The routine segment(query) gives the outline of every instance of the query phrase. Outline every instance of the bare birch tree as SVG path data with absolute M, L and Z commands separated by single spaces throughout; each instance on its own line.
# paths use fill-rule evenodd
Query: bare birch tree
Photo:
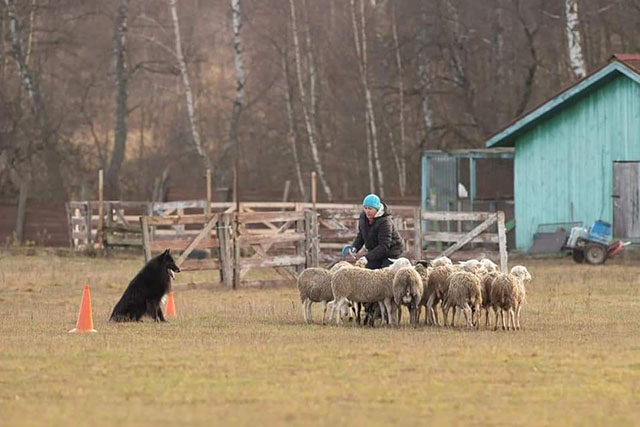
M 303 200 L 306 200 L 306 194 L 297 147 L 297 134 L 293 112 L 293 93 L 290 83 L 290 74 L 286 50 L 283 50 L 282 55 L 282 64 L 285 82 L 285 93 L 287 112 L 287 118 L 288 126 L 287 139 L 290 145 L 294 162 L 294 166 L 296 173 L 300 194 Z
M 113 51 L 115 62 L 115 71 L 114 75 L 116 87 L 116 117 L 114 139 L 114 147 L 110 163 L 107 171 L 106 178 L 105 196 L 109 199 L 120 199 L 119 174 L 121 166 L 124 161 L 128 129 L 127 124 L 128 107 L 127 94 L 128 74 L 126 60 L 126 50 L 128 26 L 129 0 L 120 0 L 118 6 L 114 29 L 114 42 Z
M 578 8 L 578 0 L 565 0 L 566 30 L 569 60 L 570 67 L 576 77 L 581 78 L 586 77 L 586 68 L 582 48 L 581 37 L 579 29 L 580 22 Z
M 370 187 L 374 187 L 373 169 L 371 161 L 371 154 L 377 175 L 378 190 L 381 196 L 384 196 L 384 181 L 378 148 L 377 129 L 371 93 L 369 86 L 368 77 L 367 43 L 366 32 L 366 27 L 365 4 L 364 0 L 360 0 L 360 29 L 358 26 L 354 0 L 350 0 L 353 30 L 359 70 L 365 98 L 365 120 L 367 128 L 367 135 L 370 139 L 367 138 L 370 170 L 369 174 L 370 178 Z
M 184 87 L 189 121 L 192 135 L 192 140 L 193 146 L 196 152 L 201 159 L 205 169 L 212 169 L 212 164 L 210 159 L 203 147 L 198 127 L 198 122 L 196 109 L 194 103 L 193 95 L 187 68 L 182 49 L 182 45 L 176 0 L 169 0 L 169 3 L 172 19 L 175 37 L 175 47 L 176 59 L 178 63 Z
M 302 73 L 302 63 L 295 7 L 294 0 L 289 0 L 291 17 L 292 32 L 298 85 L 307 134 L 310 147 L 315 168 L 322 187 L 329 200 L 332 200 L 332 194 L 331 189 L 326 179 L 317 147 L 315 131 L 311 121 L 310 106 L 310 102 L 307 96 Z
M 242 110 L 245 84 L 245 77 L 243 65 L 243 61 L 241 37 L 242 21 L 240 0 L 231 0 L 233 36 L 234 63 L 236 82 L 236 95 L 234 101 L 231 121 L 230 126 L 230 144 L 232 144 L 231 150 L 233 153 L 233 160 L 237 159 L 238 153 L 238 128 L 240 116 Z
M 403 67 L 397 29 L 395 6 L 392 1 L 391 6 L 392 31 L 393 36 L 397 70 L 398 71 L 399 121 L 400 131 L 399 148 L 398 153 L 394 155 L 398 166 L 398 178 L 401 196 L 405 196 L 406 186 L 406 159 L 405 136 L 404 103 L 404 90 Z

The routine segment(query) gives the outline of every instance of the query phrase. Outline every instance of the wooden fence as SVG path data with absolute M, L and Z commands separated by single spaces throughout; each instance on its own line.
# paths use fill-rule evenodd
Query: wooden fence
M 74 247 L 94 244 L 102 235 L 105 246 L 137 246 L 143 249 L 147 261 L 154 252 L 170 248 L 181 253 L 178 259 L 180 267 L 186 270 L 219 270 L 223 282 L 230 286 L 238 286 L 241 282 L 251 284 L 249 272 L 256 269 L 269 268 L 277 272 L 280 279 L 291 280 L 305 267 L 315 266 L 339 259 L 342 247 L 352 242 L 356 235 L 358 219 L 362 209 L 359 204 L 241 202 L 243 203 L 209 203 L 205 200 L 161 203 L 104 201 L 103 233 L 99 229 L 101 222 L 96 215 L 98 202 L 69 202 L 68 207 L 71 242 Z M 497 247 L 502 270 L 506 269 L 506 233 L 503 212 L 423 212 L 416 206 L 391 206 L 395 224 L 406 243 L 404 256 L 415 259 L 431 257 L 441 254 L 449 256 L 463 247 L 475 246 L 485 252 L 487 247 Z M 189 255 L 197 248 L 200 259 L 192 259 Z

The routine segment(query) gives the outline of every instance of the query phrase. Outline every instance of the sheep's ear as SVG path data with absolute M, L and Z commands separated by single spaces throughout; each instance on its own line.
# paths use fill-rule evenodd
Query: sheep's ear
M 389 258 L 389 260 L 393 263 L 395 263 L 398 259 Z

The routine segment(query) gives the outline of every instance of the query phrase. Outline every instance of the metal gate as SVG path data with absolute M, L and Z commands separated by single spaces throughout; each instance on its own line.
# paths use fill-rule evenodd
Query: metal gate
M 614 236 L 622 238 L 640 238 L 640 162 L 614 162 L 614 192 L 613 196 L 614 216 Z

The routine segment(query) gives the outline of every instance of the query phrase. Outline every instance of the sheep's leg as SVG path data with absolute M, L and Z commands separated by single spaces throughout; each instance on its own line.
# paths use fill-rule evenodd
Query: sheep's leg
M 435 314 L 433 308 L 433 307 L 435 300 L 435 295 L 431 294 L 428 299 L 425 308 L 425 325 L 432 324 L 434 324 L 434 320 Z
M 520 329 L 520 314 L 522 306 L 521 304 L 517 307 L 516 316 L 516 326 L 519 331 Z
M 399 325 L 398 324 L 398 319 L 396 315 L 395 310 L 400 308 L 395 305 L 395 303 L 392 303 L 390 299 L 386 298 L 384 300 L 384 304 L 386 311 L 387 309 L 388 317 L 388 324 L 395 326 Z
M 325 322 L 326 315 L 328 303 L 327 301 L 323 301 L 323 308 L 322 323 L 324 326 Z
M 452 316 L 451 327 L 455 327 L 456 308 L 456 306 L 454 305 L 452 305 L 451 310 L 452 308 Z
M 466 302 L 464 306 L 462 309 L 463 312 L 465 317 L 467 328 L 471 328 L 471 325 L 473 321 L 473 314 L 471 313 L 471 309 L 467 303 Z
M 307 311 L 307 307 L 309 300 L 309 298 L 307 298 L 302 302 L 303 316 L 305 323 L 309 323 Z
M 335 308 L 337 301 L 334 299 L 328 303 L 328 307 L 329 315 L 327 322 L 328 323 L 330 324 L 332 322 L 334 314 L 335 314 Z
M 416 317 L 416 324 L 418 323 L 421 316 L 422 306 L 420 305 L 417 306 Z
M 501 308 L 500 313 L 501 314 L 502 328 L 504 330 L 506 330 L 505 319 L 505 310 Z
M 409 305 L 410 317 L 410 324 L 415 327 L 417 325 L 420 308 L 420 306 L 413 302 L 412 302 L 410 306 Z
M 509 320 L 511 328 L 511 329 L 515 331 L 516 330 L 515 325 L 515 312 L 514 308 L 510 308 L 509 313 Z
M 337 302 L 334 307 L 334 313 L 336 316 L 336 324 L 340 324 L 342 322 L 341 315 L 342 311 L 342 307 L 346 301 L 346 298 L 342 297 L 337 301 Z
M 397 307 L 397 323 L 399 324 L 401 323 L 402 313 L 402 306 L 403 306 L 402 304 Z
M 489 311 L 490 307 L 488 305 L 485 310 L 485 326 L 487 329 L 490 328 L 489 315 Z
M 498 329 L 498 318 L 499 314 L 498 309 L 496 306 L 493 306 L 493 308 L 495 315 L 495 322 L 494 331 Z

